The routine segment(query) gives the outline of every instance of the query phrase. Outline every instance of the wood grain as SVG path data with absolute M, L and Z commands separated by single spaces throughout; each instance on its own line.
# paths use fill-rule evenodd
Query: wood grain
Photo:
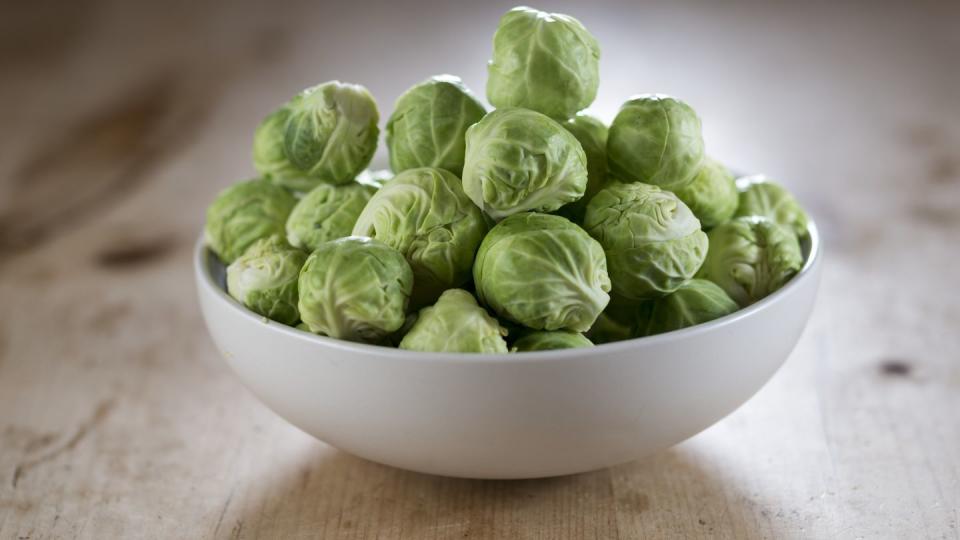
M 410 85 L 436 72 L 454 71 L 481 95 L 489 40 L 505 2 L 460 4 L 301 5 L 88 2 L 69 5 L 35 2 L 6 6 L 0 31 L 0 301 L 0 539 L 12 538 L 495 538 L 528 539 L 637 538 L 958 538 L 960 532 L 960 295 L 956 283 L 960 229 L 960 10 L 956 3 L 868 4 L 586 4 L 561 1 L 550 8 L 575 14 L 601 39 L 603 85 L 593 112 L 609 121 L 626 95 L 658 90 L 684 96 L 702 113 L 709 152 L 740 170 L 766 172 L 787 184 L 811 211 L 826 238 L 826 265 L 819 302 L 805 334 L 784 368 L 746 405 L 710 429 L 666 452 L 612 469 L 569 477 L 514 482 L 461 480 L 419 475 L 363 461 L 311 439 L 266 410 L 233 378 L 211 344 L 197 310 L 190 271 L 190 247 L 202 225 L 204 208 L 219 189 L 252 174 L 249 158 L 252 128 L 274 105 L 308 84 L 335 78 L 366 84 L 379 99 L 384 119 L 394 98 Z

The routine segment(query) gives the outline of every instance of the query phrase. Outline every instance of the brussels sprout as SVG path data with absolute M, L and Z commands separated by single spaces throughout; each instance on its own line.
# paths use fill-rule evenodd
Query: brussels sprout
M 451 289 L 444 292 L 433 306 L 422 309 L 412 327 L 399 344 L 399 348 L 408 350 L 440 352 L 484 353 L 507 353 L 507 345 L 505 340 L 506 330 L 499 325 L 498 321 L 479 306 L 471 294 L 461 289 Z
M 585 153 L 587 163 L 588 179 L 584 194 L 581 198 L 561 208 L 557 213 L 577 223 L 582 222 L 583 216 L 587 203 L 605 184 L 607 173 L 607 164 L 606 149 L 608 129 L 603 123 L 594 117 L 579 113 L 576 117 L 561 124 L 566 129 L 571 132 L 580 143 Z
M 256 179 L 233 185 L 222 191 L 207 209 L 205 232 L 206 243 L 227 265 L 243 254 L 245 250 L 257 240 L 276 234 L 282 235 L 287 218 L 296 203 L 296 199 L 283 188 L 263 179 Z
M 482 213 L 463 192 L 459 179 L 445 169 L 419 168 L 402 172 L 386 183 L 371 199 L 361 213 L 353 229 L 353 235 L 374 237 L 404 254 L 415 274 L 415 304 L 432 303 L 443 290 L 461 285 L 469 280 L 475 253 L 488 228 Z
M 459 78 L 447 75 L 433 77 L 409 89 L 397 100 L 394 110 L 386 125 L 386 136 L 391 169 L 396 173 L 412 168 L 425 167 L 443 168 L 458 176 L 462 175 L 464 162 L 466 130 L 486 114 L 485 108 L 468 90 Z
M 704 157 L 704 145 L 701 132 L 701 122 L 694 110 L 682 100 L 660 94 L 634 96 L 622 106 L 609 129 L 607 156 L 611 173 L 621 180 L 651 184 L 673 191 L 685 187 L 698 172 Z
M 739 191 L 739 205 L 734 216 L 759 216 L 766 217 L 778 224 L 794 232 L 800 238 L 807 237 L 807 215 L 791 193 L 778 184 L 761 175 L 739 178 L 735 183 Z
M 627 300 L 611 291 L 609 304 L 599 316 L 593 326 L 585 333 L 586 337 L 596 344 L 601 344 L 621 341 L 637 337 L 636 332 L 637 315 L 639 303 L 632 300 Z
M 307 258 L 299 277 L 299 310 L 303 321 L 314 332 L 340 339 L 372 342 L 380 340 L 403 325 L 408 301 L 413 286 L 413 273 L 403 256 L 395 250 L 378 241 L 360 237 L 348 237 L 323 243 Z
M 397 330 L 387 335 L 381 343 L 383 346 L 397 347 L 416 322 L 418 319 L 419 312 L 415 311 L 407 315 L 402 326 Z
M 651 185 L 640 183 L 625 184 L 613 182 L 599 192 L 588 204 L 584 220 L 584 227 L 589 234 L 599 241 L 605 251 L 614 293 L 629 301 L 648 300 L 670 293 L 695 274 L 701 265 L 707 252 L 707 237 L 700 229 L 700 224 L 689 208 L 672 193 Z
M 704 279 L 692 279 L 682 285 L 673 293 L 649 303 L 642 309 L 638 326 L 638 335 L 652 335 L 671 331 L 711 321 L 738 311 L 739 307 L 718 285 Z
M 594 346 L 591 341 L 578 332 L 559 331 L 540 331 L 532 332 L 522 337 L 515 342 L 511 350 L 513 352 L 523 352 L 549 350 L 590 347 Z
M 676 195 L 687 205 L 698 219 L 705 230 L 729 220 L 737 209 L 738 201 L 738 191 L 732 173 L 718 161 L 708 158 L 704 162 L 699 172 L 689 184 L 675 191 Z
M 559 216 L 533 213 L 513 215 L 496 225 L 482 241 L 473 269 L 473 276 L 479 298 L 500 316 L 533 329 L 587 331 L 608 302 L 610 286 L 603 250 L 599 244 L 576 225 Z
M 280 236 L 275 235 L 255 242 L 238 258 L 226 268 L 226 280 L 228 293 L 245 306 L 255 312 L 268 318 L 287 325 L 293 324 L 299 319 L 297 282 L 300 270 L 307 257 L 305 253 L 288 245 Z
M 305 90 L 286 105 L 288 116 L 283 135 L 283 152 L 289 161 L 308 176 L 327 183 L 340 184 L 353 180 L 369 163 L 375 151 L 379 132 L 377 125 L 379 117 L 375 101 L 365 88 L 359 85 L 345 84 L 338 81 L 331 81 Z
M 305 331 L 303 332 L 313 333 L 310 329 L 308 325 L 307 325 L 301 321 L 294 326 L 297 330 Z
M 709 232 L 709 251 L 698 276 L 716 283 L 743 308 L 778 290 L 802 268 L 803 260 L 797 238 L 791 231 L 766 218 L 758 216 L 736 218 L 718 226 Z
M 595 344 L 604 344 L 635 338 L 633 324 L 615 319 L 605 312 L 602 312 L 598 317 L 592 326 L 584 335 Z
M 464 190 L 473 202 L 493 218 L 498 220 L 513 214 L 530 210 L 549 212 L 582 197 L 587 183 L 586 154 L 574 135 L 546 116 L 527 109 L 501 109 L 492 112 L 466 131 L 466 154 L 463 178 Z
M 496 108 L 521 107 L 537 111 L 555 118 L 566 119 L 590 105 L 595 98 L 599 82 L 599 63 L 600 49 L 595 39 L 578 20 L 566 15 L 547 13 L 526 7 L 517 7 L 507 12 L 501 19 L 493 41 L 493 54 L 488 66 L 487 98 Z
M 265 178 L 270 179 L 273 183 L 297 192 L 304 192 L 308 191 L 318 184 L 319 180 L 308 176 L 289 161 L 284 152 L 283 139 L 289 114 L 287 107 L 281 107 L 265 118 L 255 131 L 253 150 L 253 161 L 255 169 Z
M 286 223 L 287 238 L 291 245 L 311 252 L 326 241 L 349 236 L 359 215 L 379 186 L 371 183 L 354 182 L 344 185 L 320 184 L 301 199 L 293 209 Z

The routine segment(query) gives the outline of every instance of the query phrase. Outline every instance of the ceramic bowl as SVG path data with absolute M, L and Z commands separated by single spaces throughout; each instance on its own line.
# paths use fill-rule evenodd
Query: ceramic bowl
M 195 273 L 201 308 L 213 340 L 239 379 L 273 411 L 300 429 L 339 449 L 376 462 L 425 473 L 472 478 L 528 478 L 570 474 L 612 466 L 670 447 L 716 423 L 756 393 L 787 358 L 801 335 L 812 309 L 818 286 L 822 254 L 817 230 L 811 221 L 804 245 L 805 266 L 786 286 L 752 306 L 712 322 L 669 333 L 586 348 L 504 355 L 421 353 L 353 343 L 318 336 L 270 321 L 244 308 L 225 293 L 222 265 L 199 240 L 195 253 Z

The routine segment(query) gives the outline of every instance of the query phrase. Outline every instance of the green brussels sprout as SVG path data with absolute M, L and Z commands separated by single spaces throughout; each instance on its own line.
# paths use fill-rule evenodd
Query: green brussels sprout
M 443 290 L 461 285 L 469 280 L 475 253 L 488 228 L 482 212 L 473 204 L 463 191 L 459 179 L 447 170 L 431 168 L 418 168 L 403 171 L 389 181 L 374 195 L 360 214 L 353 229 L 353 235 L 372 237 L 400 251 L 407 259 L 414 272 L 415 280 L 414 304 L 419 305 L 432 303 Z
M 766 217 L 778 224 L 794 232 L 799 239 L 807 236 L 807 218 L 806 213 L 790 192 L 778 184 L 761 175 L 738 178 L 736 185 L 739 191 L 739 205 L 735 213 L 735 217 L 750 216 L 759 216 Z
M 692 181 L 699 170 L 704 157 L 704 144 L 701 132 L 701 122 L 695 111 L 685 102 L 669 96 L 658 94 L 634 96 L 623 105 L 609 128 L 607 155 L 611 173 L 621 180 L 651 184 L 673 191 L 682 188 Z
M 422 309 L 413 325 L 400 342 L 399 348 L 409 350 L 431 352 L 493 353 L 508 353 L 505 337 L 507 331 L 479 305 L 471 294 L 461 289 L 451 289 L 444 292 L 433 306 Z
M 722 288 L 710 281 L 703 279 L 691 279 L 668 295 L 646 304 L 640 311 L 638 335 L 653 335 L 671 331 L 711 321 L 735 312 L 739 309 L 738 305 Z
M 582 334 L 574 332 L 564 331 L 559 330 L 557 331 L 538 331 L 532 332 L 522 337 L 515 342 L 511 350 L 513 352 L 524 352 L 575 348 L 594 347 L 593 343 Z
M 567 119 L 590 105 L 595 99 L 599 83 L 599 46 L 594 38 L 579 21 L 567 15 L 547 13 L 526 7 L 517 7 L 507 12 L 501 19 L 493 40 L 493 54 L 488 66 L 487 98 L 496 108 L 521 107 L 537 111 L 555 118 Z
M 739 217 L 718 226 L 709 232 L 709 250 L 704 263 L 697 276 L 714 282 L 742 307 L 752 304 L 779 289 L 799 271 L 804 263 L 797 237 L 789 230 L 764 217 L 756 216 Z
M 283 152 L 289 161 L 308 176 L 323 182 L 338 184 L 350 182 L 368 165 L 375 151 L 379 134 L 378 126 L 379 114 L 373 98 L 363 86 L 331 81 L 305 90 L 287 103 L 288 116 L 283 135 Z
M 631 339 L 635 337 L 633 325 L 629 322 L 621 321 L 614 318 L 605 312 L 602 312 L 591 327 L 584 335 L 595 344 L 604 344 Z
M 252 311 L 278 322 L 289 325 L 293 324 L 299 319 L 297 282 L 300 271 L 307 257 L 305 253 L 288 245 L 280 236 L 276 235 L 258 240 L 226 268 L 226 276 L 227 290 L 230 295 Z
M 287 218 L 296 203 L 296 199 L 282 187 L 275 185 L 264 179 L 256 179 L 233 185 L 222 191 L 208 208 L 206 214 L 205 236 L 207 244 L 222 261 L 229 264 L 243 254 L 246 249 L 256 241 L 274 234 L 282 235 Z
M 307 325 L 301 321 L 294 326 L 297 330 L 305 331 L 303 332 L 313 333 L 310 329 L 308 325 Z
M 473 276 L 479 298 L 500 316 L 533 329 L 587 331 L 609 301 L 610 280 L 607 274 L 606 261 L 601 246 L 578 226 L 559 216 L 533 213 L 524 213 L 509 217 L 495 226 L 483 240 L 474 263 Z
M 672 193 L 648 184 L 613 182 L 596 194 L 587 206 L 584 222 L 584 229 L 600 243 L 605 251 L 614 293 L 628 300 L 637 301 L 650 300 L 674 291 L 684 282 L 694 276 L 701 265 L 707 252 L 707 236 L 700 230 L 700 223 L 687 206 Z
M 447 75 L 433 77 L 407 90 L 397 101 L 393 113 L 386 124 L 386 136 L 391 168 L 395 173 L 418 167 L 433 167 L 445 169 L 458 176 L 462 175 L 465 152 L 465 131 L 487 113 L 484 106 L 472 95 L 459 78 Z
M 350 236 L 358 217 L 379 186 L 372 183 L 362 183 L 358 182 L 342 185 L 320 184 L 302 198 L 293 209 L 286 223 L 287 240 L 294 246 L 311 252 L 324 242 L 335 239 Z
M 675 191 L 676 195 L 687 205 L 698 219 L 704 229 L 709 229 L 732 218 L 737 209 L 738 203 L 738 191 L 733 175 L 725 166 L 714 159 L 706 158 L 699 172 L 689 184 Z
M 637 314 L 638 308 L 641 304 L 635 301 L 625 299 L 611 291 L 610 301 L 604 311 L 600 314 L 592 327 L 585 333 L 586 337 L 596 344 L 601 344 L 621 341 L 637 337 L 636 332 Z
M 415 311 L 407 315 L 402 326 L 397 330 L 387 335 L 381 343 L 382 345 L 397 348 L 402 340 L 414 325 L 418 319 L 419 313 Z
M 335 338 L 356 341 L 377 342 L 403 325 L 413 284 L 413 272 L 401 253 L 378 241 L 360 237 L 346 237 L 321 244 L 307 259 L 299 275 L 299 309 L 301 318 L 311 331 Z
M 585 153 L 587 164 L 588 178 L 584 194 L 581 198 L 561 208 L 557 213 L 577 223 L 581 223 L 588 201 L 605 185 L 607 173 L 607 164 L 606 149 L 608 129 L 601 121 L 591 116 L 583 114 L 579 114 L 573 118 L 561 124 L 566 129 L 571 132 L 580 143 Z
M 587 160 L 583 149 L 574 135 L 546 116 L 527 109 L 501 109 L 492 112 L 467 130 L 463 186 L 466 193 L 475 204 L 496 220 L 524 211 L 550 212 L 582 197 L 587 183 Z
M 255 169 L 259 172 L 262 177 L 270 179 L 273 183 L 297 192 L 307 192 L 319 183 L 318 179 L 312 178 L 292 164 L 287 158 L 284 152 L 284 135 L 289 114 L 289 110 L 285 107 L 281 107 L 265 118 L 255 131 L 253 149 L 253 161 Z

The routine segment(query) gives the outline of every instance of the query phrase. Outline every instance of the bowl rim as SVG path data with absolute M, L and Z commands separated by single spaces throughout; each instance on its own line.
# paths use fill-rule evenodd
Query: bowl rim
M 598 345 L 588 348 L 561 349 L 518 353 L 457 353 L 412 351 L 376 345 L 346 341 L 310 333 L 271 320 L 249 310 L 233 298 L 214 281 L 207 264 L 207 258 L 213 254 L 207 247 L 202 232 L 196 243 L 193 258 L 195 274 L 198 287 L 212 291 L 215 301 L 239 312 L 242 317 L 254 323 L 266 325 L 271 331 L 324 348 L 359 354 L 419 362 L 428 361 L 477 363 L 484 362 L 538 363 L 595 356 L 603 356 L 637 349 L 650 345 L 658 345 L 678 341 L 734 324 L 744 319 L 758 315 L 799 287 L 804 282 L 815 278 L 814 269 L 820 264 L 822 248 L 819 231 L 811 218 L 807 224 L 809 243 L 809 252 L 799 272 L 781 288 L 752 305 L 720 318 L 693 326 L 660 334 Z

